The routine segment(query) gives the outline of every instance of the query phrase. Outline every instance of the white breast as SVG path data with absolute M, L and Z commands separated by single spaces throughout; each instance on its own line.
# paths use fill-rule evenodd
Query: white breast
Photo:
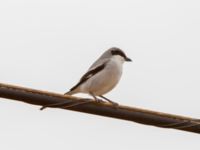
M 123 61 L 117 57 L 112 57 L 107 63 L 105 68 L 101 71 L 86 81 L 86 83 L 81 87 L 82 91 L 82 92 L 87 93 L 92 93 L 95 95 L 103 95 L 108 92 L 110 91 L 116 86 L 120 79 L 122 74 L 122 67 Z

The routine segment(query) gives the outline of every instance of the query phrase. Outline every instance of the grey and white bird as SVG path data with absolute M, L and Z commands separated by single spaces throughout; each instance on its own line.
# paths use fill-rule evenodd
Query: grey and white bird
M 65 95 L 72 95 L 78 93 L 85 93 L 91 95 L 94 99 L 94 100 L 98 101 L 98 97 L 100 97 L 108 101 L 113 104 L 117 104 L 103 96 L 105 94 L 112 90 L 117 84 L 119 81 L 121 77 L 123 68 L 123 63 L 126 61 L 132 61 L 131 59 L 127 57 L 125 53 L 120 49 L 115 47 L 112 47 L 106 51 L 101 55 L 99 59 L 97 59 L 83 76 L 82 76 L 80 80 L 75 86 L 71 88 L 69 92 L 65 93 Z

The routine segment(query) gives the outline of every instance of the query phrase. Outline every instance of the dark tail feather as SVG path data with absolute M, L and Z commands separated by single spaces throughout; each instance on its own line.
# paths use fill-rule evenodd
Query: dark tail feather
M 76 91 L 75 90 L 71 90 L 67 92 L 63 95 L 72 95 L 76 93 Z

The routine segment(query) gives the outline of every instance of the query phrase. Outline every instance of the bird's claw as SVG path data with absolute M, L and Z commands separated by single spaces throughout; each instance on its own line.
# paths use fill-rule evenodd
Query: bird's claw
M 98 98 L 94 100 L 98 103 L 103 103 L 105 102 L 101 99 L 98 99 Z

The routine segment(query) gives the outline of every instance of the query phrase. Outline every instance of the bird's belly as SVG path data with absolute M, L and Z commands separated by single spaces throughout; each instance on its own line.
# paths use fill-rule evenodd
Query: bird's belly
M 96 74 L 96 75 L 88 80 L 87 85 L 86 83 L 84 89 L 87 89 L 87 92 L 92 93 L 95 95 L 103 95 L 110 91 L 116 86 L 119 81 L 121 77 L 122 72 L 120 67 L 117 66 L 116 67 L 114 63 L 113 65 L 109 65 L 109 68 L 107 68 L 101 72 Z

